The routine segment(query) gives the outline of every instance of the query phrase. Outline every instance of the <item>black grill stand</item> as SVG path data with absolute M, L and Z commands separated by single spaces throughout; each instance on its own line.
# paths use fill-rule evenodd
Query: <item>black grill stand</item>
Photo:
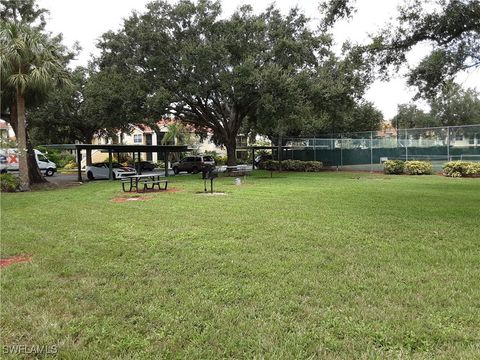
M 204 192 L 207 192 L 207 180 L 210 180 L 210 190 L 212 194 L 213 192 L 213 180 L 219 175 L 217 174 L 215 166 L 209 166 L 202 169 L 202 179 L 204 179 Z

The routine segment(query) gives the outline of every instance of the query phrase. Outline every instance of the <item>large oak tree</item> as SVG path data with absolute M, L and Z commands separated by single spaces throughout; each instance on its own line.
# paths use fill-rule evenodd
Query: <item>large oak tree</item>
M 353 69 L 347 69 L 353 62 L 349 59 L 342 62 L 334 56 L 331 49 L 333 39 L 324 31 L 312 30 L 307 17 L 294 8 L 286 16 L 272 6 L 260 14 L 254 14 L 250 6 L 243 6 L 229 18 L 222 18 L 220 3 L 206 0 L 195 2 L 181 1 L 174 5 L 159 0 L 148 4 L 145 14 L 135 13 L 127 19 L 121 31 L 105 33 L 99 45 L 102 51 L 99 63 L 102 70 L 114 71 L 137 80 L 149 92 L 143 108 L 151 119 L 170 113 L 201 131 L 211 130 L 216 141 L 226 146 L 229 166 L 236 163 L 236 137 L 240 130 L 254 129 L 268 135 L 290 134 L 308 123 L 321 128 L 332 128 L 330 123 L 335 120 L 328 109 L 353 106 L 365 89 L 362 64 Z M 328 84 L 328 89 L 320 86 Z

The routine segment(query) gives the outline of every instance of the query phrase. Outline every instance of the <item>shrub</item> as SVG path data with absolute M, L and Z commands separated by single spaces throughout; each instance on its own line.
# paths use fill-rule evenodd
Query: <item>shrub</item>
M 322 162 L 313 161 L 289 160 L 283 160 L 281 166 L 282 170 L 286 171 L 309 172 L 317 172 L 321 170 L 323 166 Z M 272 171 L 276 171 L 280 169 L 280 165 L 279 161 L 273 160 L 268 160 L 260 163 L 260 168 L 265 170 Z
M 18 177 L 17 177 L 12 174 L 0 174 L 0 188 L 1 192 L 14 192 L 18 190 L 19 186 L 19 181 Z
M 77 164 L 75 160 L 71 160 L 66 164 L 65 164 L 63 168 L 68 170 L 75 169 L 77 168 Z
M 277 161 L 271 160 L 267 160 L 261 163 L 260 162 L 259 168 L 270 171 L 274 171 L 278 170 L 279 162 Z
M 389 160 L 384 162 L 384 173 L 387 174 L 403 174 L 405 166 L 405 162 L 401 160 Z
M 225 156 L 220 156 L 216 155 L 218 156 L 214 156 L 214 158 L 216 165 L 226 165 L 227 163 L 227 157 Z
M 317 161 L 308 161 L 306 162 L 305 163 L 305 171 L 308 172 L 317 172 L 322 170 L 323 165 L 321 162 Z
M 431 163 L 430 162 L 422 161 L 406 161 L 405 164 L 405 172 L 410 175 L 428 175 L 433 173 L 433 168 Z
M 464 161 L 451 161 L 443 164 L 443 175 L 450 177 L 471 177 L 480 176 L 480 163 Z

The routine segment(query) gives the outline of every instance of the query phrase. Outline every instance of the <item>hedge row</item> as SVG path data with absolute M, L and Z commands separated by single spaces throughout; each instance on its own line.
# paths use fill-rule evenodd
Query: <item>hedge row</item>
M 411 175 L 429 175 L 433 173 L 433 168 L 431 162 L 421 161 L 411 161 L 393 160 L 389 160 L 384 163 L 384 172 L 387 174 L 401 174 L 405 173 Z
M 451 161 L 443 165 L 443 175 L 450 177 L 476 177 L 480 176 L 480 163 L 475 162 L 461 161 Z
M 424 161 L 413 161 L 389 160 L 384 163 L 384 172 L 387 174 L 402 174 L 404 173 L 412 175 L 417 175 L 432 174 L 433 171 L 431 163 Z M 480 177 L 480 162 L 458 161 L 451 161 L 443 164 L 443 175 L 450 177 Z
M 289 160 L 288 160 L 281 161 L 281 169 L 284 171 L 310 172 L 317 172 L 321 170 L 323 166 L 322 162 L 314 161 Z M 268 160 L 262 163 L 258 166 L 262 169 L 270 171 L 275 171 L 280 170 L 280 162 L 275 160 Z

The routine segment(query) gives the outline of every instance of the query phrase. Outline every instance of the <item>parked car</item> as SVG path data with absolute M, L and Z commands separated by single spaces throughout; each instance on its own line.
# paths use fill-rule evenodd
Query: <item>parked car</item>
M 13 148 L 9 149 L 0 149 L 0 173 L 6 173 L 12 171 L 19 171 L 18 154 L 18 150 Z M 49 160 L 43 153 L 38 150 L 34 149 L 35 158 L 38 166 L 41 171 L 47 176 L 53 176 L 57 169 L 56 164 Z
M 173 164 L 172 168 L 175 174 L 177 174 L 182 171 L 185 171 L 189 173 L 197 173 L 201 171 L 206 167 L 215 166 L 215 162 L 212 156 L 188 156 L 180 161 Z
M 259 168 L 260 164 L 268 160 L 273 160 L 273 156 L 270 154 L 261 154 L 255 157 L 255 159 L 254 164 L 256 168 Z
M 148 161 L 138 161 L 140 162 L 136 162 L 134 167 L 137 169 L 140 167 L 140 170 L 143 171 L 152 171 L 154 170 L 156 166 L 152 163 Z
M 89 180 L 100 179 L 109 179 L 109 162 L 102 162 L 100 163 L 95 163 L 90 166 L 86 166 L 85 172 Z M 118 179 L 126 176 L 135 175 L 136 173 L 135 169 L 130 167 L 126 167 L 118 163 L 114 162 L 112 164 L 113 180 Z

